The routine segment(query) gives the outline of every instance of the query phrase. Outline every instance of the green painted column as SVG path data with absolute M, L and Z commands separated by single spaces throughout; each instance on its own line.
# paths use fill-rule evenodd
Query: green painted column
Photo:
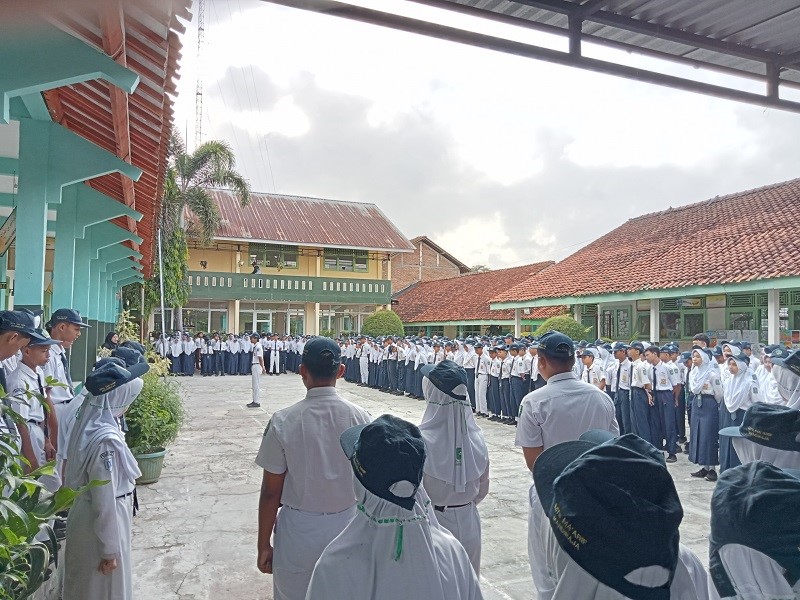
M 73 290 L 75 285 L 76 255 L 76 242 L 84 238 L 88 227 L 122 216 L 130 217 L 137 221 L 141 220 L 142 214 L 84 184 L 73 184 L 64 188 L 62 194 L 62 202 L 57 212 L 53 278 L 53 306 L 58 307 L 71 307 L 73 303 Z M 131 250 L 140 259 L 141 254 Z
M 26 250 L 16 254 L 15 275 L 15 306 L 36 309 L 42 308 L 44 286 L 44 260 L 46 240 L 48 204 L 60 204 L 62 188 L 67 185 L 114 172 L 118 172 L 135 180 L 141 176 L 141 170 L 53 122 L 22 119 L 20 123 L 19 166 L 16 229 L 18 233 L 17 246 Z
M 4 288 L 0 288 L 0 310 L 6 310 L 8 307 L 8 295 L 9 283 L 7 274 L 8 256 L 7 252 L 0 257 L 0 283 L 4 283 L 6 287 Z

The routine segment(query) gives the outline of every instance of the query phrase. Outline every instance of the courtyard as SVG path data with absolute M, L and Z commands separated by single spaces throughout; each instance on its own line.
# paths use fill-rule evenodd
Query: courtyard
M 272 599 L 271 577 L 256 570 L 256 522 L 261 473 L 253 461 L 271 413 L 300 400 L 305 392 L 299 376 L 291 374 L 262 378 L 262 408 L 251 410 L 244 406 L 250 399 L 250 377 L 239 376 L 179 378 L 188 417 L 178 441 L 169 448 L 162 477 L 156 484 L 138 487 L 141 511 L 133 521 L 133 550 L 134 592 L 138 598 L 167 600 Z M 521 450 L 514 447 L 515 428 L 478 419 L 486 437 L 491 463 L 491 486 L 487 498 L 480 504 L 483 532 L 481 584 L 486 600 L 531 600 L 534 594 L 527 558 L 527 532 L 528 490 L 531 480 L 525 468 Z M 691 478 L 686 454 L 669 466 L 683 503 L 684 513 L 680 539 L 707 564 L 707 538 L 710 514 L 709 503 L 714 484 Z M 338 389 L 345 398 L 367 409 L 375 417 L 388 412 L 418 424 L 422 417 L 425 402 L 386 394 L 339 380 Z

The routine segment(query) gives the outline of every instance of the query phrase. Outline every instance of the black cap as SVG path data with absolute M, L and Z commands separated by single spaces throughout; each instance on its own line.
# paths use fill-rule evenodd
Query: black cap
M 541 337 L 539 344 L 539 351 L 547 357 L 567 359 L 574 356 L 573 342 L 569 337 L 562 333 L 555 331 L 550 331 Z
M 620 351 L 625 351 L 628 349 L 628 345 L 618 341 L 619 342 L 615 342 L 612 346 L 612 350 L 613 352 Z
M 740 426 L 727 427 L 719 431 L 720 436 L 741 437 L 760 445 L 781 450 L 800 452 L 800 410 L 790 408 L 786 406 L 761 403 L 756 403 L 748 408 L 743 418 Z
M 800 513 L 797 509 L 800 496 L 800 472 L 781 469 L 762 461 L 757 461 L 726 470 L 720 475 L 711 499 L 711 532 L 709 538 L 709 570 L 711 578 L 721 597 L 737 597 L 736 593 L 720 557 L 721 548 L 729 544 L 736 544 L 751 548 L 769 557 L 782 567 L 789 586 L 793 587 L 800 578 L 800 557 L 797 534 L 800 529 Z
M 146 362 L 142 354 L 132 348 L 119 346 L 111 352 L 111 356 L 122 359 L 124 362 L 126 367 Z
M 118 347 L 130 348 L 137 351 L 144 356 L 147 353 L 144 347 L 141 343 L 131 340 L 127 340 L 120 343 Z
M 778 350 L 774 351 L 770 357 L 773 364 L 789 370 L 800 377 L 800 350 L 782 352 L 778 356 Z
M 599 439 L 568 442 L 553 446 L 540 455 L 534 466 L 534 482 L 543 507 L 548 515 L 554 536 L 562 550 L 595 579 L 632 600 L 669 600 L 671 583 L 677 566 L 679 554 L 679 526 L 684 513 L 672 478 L 667 470 L 662 453 L 649 443 L 635 435 L 629 434 L 596 445 L 604 436 L 597 434 Z M 648 587 L 631 583 L 627 578 L 634 570 L 658 565 L 668 571 L 667 582 L 659 587 Z
M 115 364 L 109 362 L 88 374 L 86 378 L 85 385 L 86 389 L 95 396 L 103 395 L 125 384 L 130 382 L 144 374 L 150 368 L 147 363 L 139 364 L 127 369 Z
M 629 348 L 637 350 L 640 352 L 644 352 L 644 344 L 640 341 L 636 341 L 632 342 L 629 346 Z
M 680 361 L 682 361 L 691 360 L 692 356 L 692 352 L 690 351 L 685 351 L 680 354 Z
M 50 320 L 46 325 L 51 328 L 59 323 L 71 323 L 87 328 L 91 326 L 85 323 L 84 323 L 79 311 L 69 308 L 61 308 L 52 313 Z
M 379 417 L 369 424 L 349 428 L 340 436 L 340 443 L 345 454 L 350 461 L 355 475 L 365 488 L 377 496 L 411 511 L 415 502 L 415 494 L 422 480 L 425 457 L 425 445 L 418 426 L 388 414 Z M 398 496 L 394 492 L 403 494 Z
M 426 365 L 421 368 L 421 373 L 423 377 L 427 377 L 435 387 L 452 398 L 463 401 L 467 399 L 466 393 L 462 394 L 456 393 L 455 390 L 460 386 L 464 386 L 463 392 L 467 392 L 467 375 L 465 369 L 459 366 L 454 362 L 449 360 L 444 360 L 434 365 L 430 364 Z
M 124 368 L 126 367 L 125 361 L 120 358 L 114 357 L 104 357 L 95 362 L 92 368 L 94 370 L 100 369 L 106 365 L 111 364 Z
M 721 345 L 716 345 L 711 351 L 712 356 L 718 357 L 723 355 L 723 350 Z
M 26 309 L 0 311 L 0 332 L 13 331 L 31 338 L 40 337 L 39 328 L 41 317 Z
M 330 338 L 324 337 L 315 337 L 307 342 L 304 347 L 302 355 L 302 364 L 320 368 L 333 368 L 341 363 L 341 350 L 338 344 Z
M 484 343 L 481 341 L 479 341 L 474 344 L 474 348 L 484 348 Z

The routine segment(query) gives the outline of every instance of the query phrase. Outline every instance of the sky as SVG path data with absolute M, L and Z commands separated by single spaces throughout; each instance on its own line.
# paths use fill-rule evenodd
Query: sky
M 800 115 L 752 106 L 452 43 L 253 0 L 206 0 L 204 45 L 198 55 L 196 22 L 187 25 L 174 122 L 192 148 L 195 143 L 195 93 L 200 76 L 203 90 L 202 140 L 227 140 L 237 156 L 237 166 L 255 191 L 374 203 L 409 238 L 425 234 L 464 263 L 500 268 L 547 260 L 560 260 L 635 216 L 800 177 Z M 361 4 L 565 50 L 566 40 L 503 25 L 483 22 L 399 0 L 351 0 Z M 681 67 L 584 45 L 585 54 L 677 74 L 687 73 Z M 702 73 L 708 82 L 723 83 L 724 76 Z

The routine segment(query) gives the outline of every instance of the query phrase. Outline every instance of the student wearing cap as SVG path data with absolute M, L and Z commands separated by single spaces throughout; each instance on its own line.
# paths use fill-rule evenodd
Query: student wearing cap
M 654 438 L 651 428 L 652 419 L 650 415 L 651 409 L 656 405 L 652 397 L 652 379 L 650 366 L 644 356 L 645 348 L 643 343 L 639 341 L 631 342 L 628 352 L 631 362 L 631 432 L 652 443 Z
M 720 436 L 730 439 L 737 454 L 743 464 L 758 461 L 764 461 L 784 469 L 800 470 L 800 410 L 788 408 L 784 406 L 757 403 L 748 408 L 740 423 L 720 430 Z
M 263 349 L 258 341 L 258 334 L 254 333 L 250 336 L 251 341 L 251 351 L 248 353 L 251 358 L 252 392 L 252 399 L 251 403 L 247 404 L 247 407 L 252 408 L 260 407 L 260 377 L 265 371 L 263 353 Z
M 512 416 L 512 405 L 513 401 L 511 387 L 511 372 L 513 364 L 513 356 L 509 355 L 509 349 L 503 346 L 499 347 L 499 355 L 501 362 L 500 389 L 501 408 L 501 418 L 499 422 L 506 424 L 514 424 L 516 420 Z
M 708 576 L 699 559 L 680 542 L 679 526 L 683 517 L 683 511 L 673 480 L 666 467 L 662 453 L 646 441 L 632 434 L 616 437 L 605 431 L 588 431 L 577 440 L 556 445 L 541 454 L 534 467 L 534 482 L 548 519 L 543 531 L 547 550 L 545 558 L 552 594 L 538 597 L 556 600 L 710 600 Z
M 501 418 L 501 392 L 500 381 L 502 365 L 497 346 L 489 349 L 489 357 L 491 361 L 489 374 L 489 385 L 487 393 L 487 399 L 488 409 L 490 414 L 489 421 L 499 421 Z
M 645 356 L 651 368 L 652 388 L 652 398 L 655 404 L 651 409 L 649 413 L 652 442 L 657 448 L 665 450 L 668 455 L 666 461 L 672 463 L 677 461 L 676 455 L 678 451 L 677 438 L 677 425 L 675 416 L 678 400 L 677 396 L 680 382 L 676 371 L 669 367 L 663 359 L 669 356 L 668 350 L 654 345 L 647 348 L 645 352 Z
M 797 509 L 800 496 L 800 471 L 785 470 L 763 461 L 756 461 L 727 470 L 721 474 L 711 499 L 711 521 L 709 571 L 716 591 L 721 599 L 754 600 L 796 600 L 800 596 L 800 513 Z
M 491 366 L 491 360 L 485 350 L 483 342 L 479 341 L 475 343 L 474 349 L 476 356 L 475 381 L 476 410 L 475 415 L 481 417 L 488 417 L 488 404 L 489 374 Z
M 619 431 L 613 403 L 607 394 L 591 384 L 577 380 L 573 372 L 575 356 L 572 340 L 565 335 L 557 332 L 548 332 L 539 341 L 539 370 L 547 382 L 546 386 L 527 395 L 522 402 L 515 443 L 522 448 L 527 468 L 532 471 L 539 455 L 554 445 L 578 439 L 586 430 L 601 429 L 617 435 Z M 543 530 L 546 526 L 544 513 L 534 485 L 529 492 L 530 508 L 528 526 L 528 552 L 533 581 L 541 600 L 546 600 L 552 595 L 553 589 L 544 560 Z
M 56 449 L 58 445 L 58 427 L 50 394 L 50 387 L 45 385 L 46 380 L 42 368 L 49 360 L 49 347 L 58 342 L 38 333 L 30 337 L 30 343 L 21 349 L 21 358 L 16 369 L 7 377 L 7 392 L 13 396 L 12 405 L 15 411 L 24 419 L 26 426 L 18 428 L 23 456 L 29 461 L 31 470 L 35 470 L 56 458 Z M 61 481 L 58 472 L 54 474 L 42 476 L 42 481 L 50 492 L 58 491 Z M 41 401 L 35 394 L 42 396 Z
M 11 402 L 7 395 L 9 391 L 5 361 L 15 356 L 24 347 L 28 344 L 34 331 L 34 322 L 35 316 L 29 311 L 0 311 L 0 383 L 4 391 L 2 400 L 4 408 L 11 408 Z M 4 411 L 0 420 L 0 432 L 6 433 L 19 442 L 20 438 L 19 431 L 13 419 Z M 18 442 L 17 450 L 21 449 Z
M 135 481 L 141 473 L 117 424 L 117 419 L 123 415 L 142 390 L 143 382 L 140 377 L 150 368 L 145 361 L 126 369 L 116 364 L 105 364 L 86 377 L 85 388 L 88 392 L 79 410 L 70 436 L 65 481 L 66 487 L 77 488 L 95 480 L 109 482 L 78 496 L 69 513 L 67 524 L 63 600 L 131 600 L 133 596 L 131 568 L 131 527 Z
M 525 375 L 522 354 L 525 351 L 519 343 L 514 343 L 510 348 L 511 361 L 510 380 L 510 409 L 512 424 L 516 425 L 521 402 L 526 393 L 523 377 Z
M 325 548 L 315 567 L 308 590 L 307 600 L 405 600 L 412 598 L 423 600 L 480 600 L 482 596 L 477 577 L 462 546 L 438 523 L 421 482 L 426 455 L 425 446 L 419 430 L 414 425 L 390 415 L 383 415 L 369 425 L 354 427 L 342 433 L 340 444 L 352 466 L 353 484 L 358 501 L 358 512 L 341 534 Z
M 704 479 L 712 482 L 717 480 L 717 474 L 713 466 L 719 465 L 719 404 L 723 398 L 723 393 L 721 379 L 710 350 L 697 347 L 692 352 L 692 367 L 689 373 L 689 391 L 692 396 L 692 407 L 690 423 L 689 461 L 702 467 L 690 476 Z
M 606 375 L 598 360 L 599 355 L 596 348 L 586 348 L 581 356 L 581 360 L 584 367 L 582 371 L 581 380 L 590 384 L 596 387 L 602 391 L 606 391 Z
M 423 482 L 425 489 L 434 506 L 438 522 L 453 534 L 465 548 L 477 575 L 480 571 L 481 543 L 481 524 L 477 506 L 487 495 L 489 487 L 489 457 L 483 433 L 476 423 L 469 403 L 466 370 L 451 361 L 444 361 L 436 365 L 426 365 L 423 369 L 423 390 L 427 405 L 419 428 L 425 443 L 426 457 Z
M 476 370 L 478 361 L 478 357 L 475 348 L 475 340 L 470 338 L 466 340 L 464 345 L 465 351 L 463 361 L 463 367 L 467 374 L 467 383 L 469 401 L 473 412 L 476 412 L 476 391 L 475 386 Z
M 306 398 L 274 413 L 265 430 L 255 463 L 264 470 L 259 503 L 257 565 L 261 572 L 273 575 L 274 600 L 304 600 L 306 593 L 313 568 L 322 551 L 344 528 L 356 513 L 352 471 L 347 460 L 339 450 L 339 438 L 345 429 L 372 421 L 370 415 L 363 409 L 343 399 L 335 389 L 336 382 L 344 373 L 339 346 L 330 338 L 318 337 L 310 340 L 305 346 L 300 368 L 300 375 L 307 390 Z
M 770 355 L 770 360 L 772 364 L 772 376 L 774 377 L 778 393 L 782 398 L 785 405 L 790 408 L 800 409 L 800 350 L 789 351 L 787 348 L 778 348 Z
M 720 416 L 719 425 L 720 429 L 737 425 L 741 422 L 746 410 L 753 404 L 761 401 L 757 378 L 749 369 L 748 365 L 749 359 L 741 352 L 738 356 L 730 356 L 727 361 L 728 378 L 723 380 L 723 402 L 719 405 Z M 720 437 L 720 473 L 741 463 L 729 437 Z
M 631 429 L 630 403 L 631 385 L 630 377 L 631 363 L 628 357 L 627 352 L 628 346 L 621 342 L 616 342 L 612 348 L 616 362 L 612 369 L 612 380 L 614 393 L 613 397 L 614 401 L 616 418 L 621 434 L 630 433 Z

